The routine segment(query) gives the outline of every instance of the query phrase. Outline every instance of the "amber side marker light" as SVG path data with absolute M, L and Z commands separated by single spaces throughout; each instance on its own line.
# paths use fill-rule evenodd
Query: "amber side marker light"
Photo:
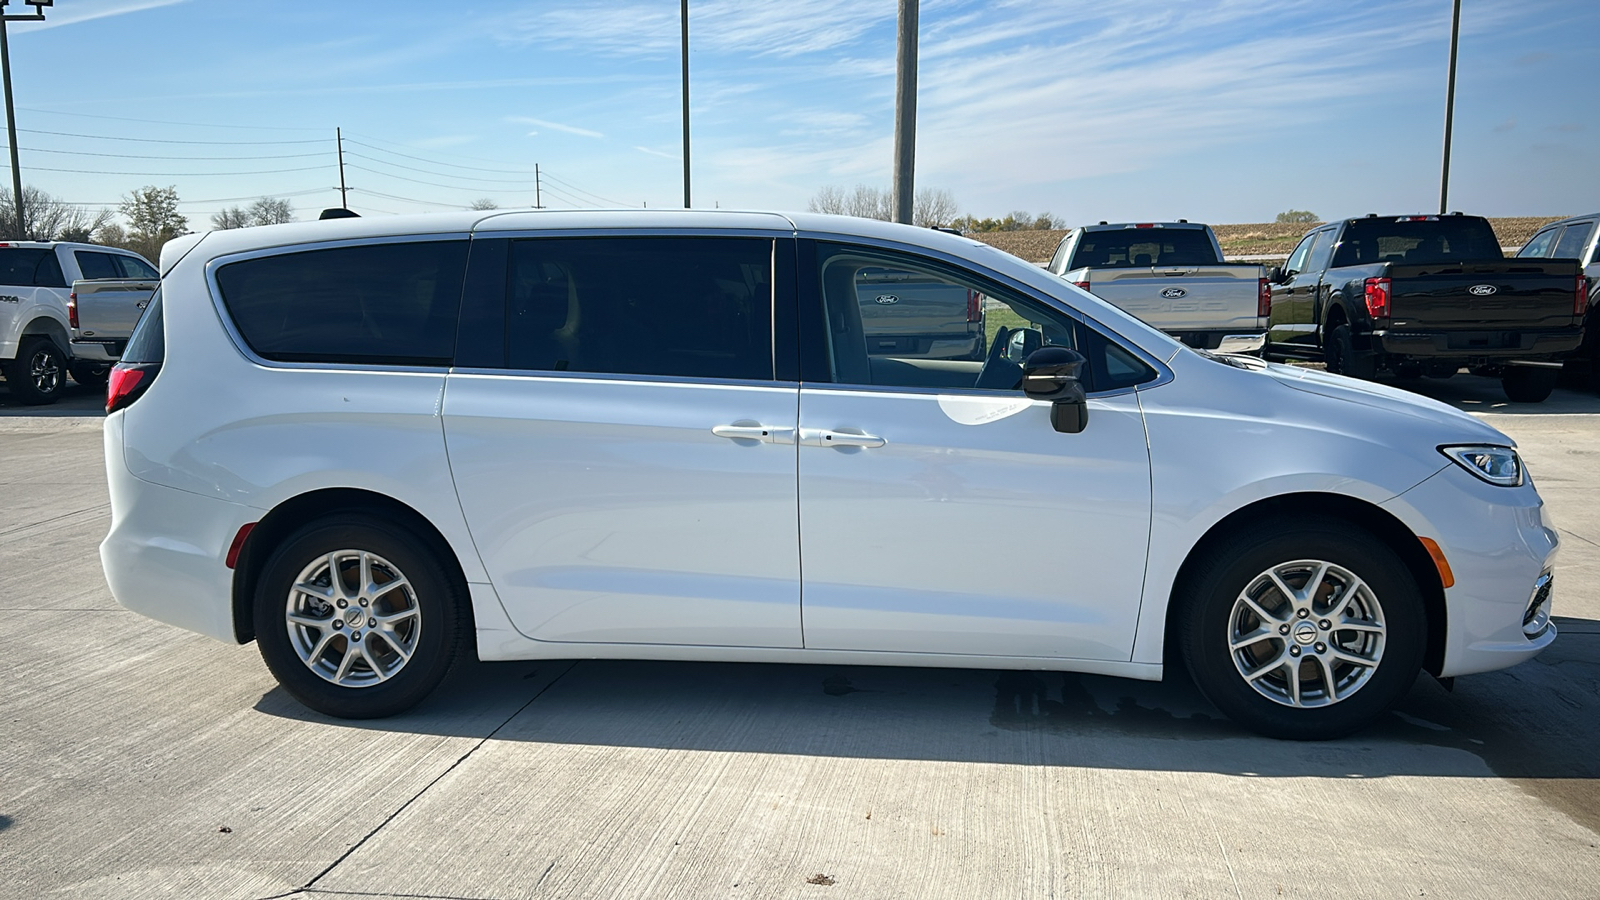
M 1447 560 L 1438 544 L 1432 539 L 1424 537 L 1418 539 L 1428 552 L 1437 569 L 1443 588 L 1450 588 L 1455 584 L 1453 573 Z

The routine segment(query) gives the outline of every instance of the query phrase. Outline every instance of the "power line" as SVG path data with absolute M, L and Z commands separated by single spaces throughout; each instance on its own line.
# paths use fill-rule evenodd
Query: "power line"
M 402 147 L 419 152 L 428 153 L 432 151 L 397 142 L 393 142 L 367 135 L 360 135 L 368 140 L 376 141 L 380 144 L 385 144 Z M 483 158 L 454 153 L 452 158 L 469 159 L 481 162 L 498 163 L 503 163 L 504 161 Z M 483 171 L 494 171 L 512 173 L 524 170 L 504 169 L 486 169 Z M 374 147 L 370 149 L 376 149 L 396 155 L 405 156 L 396 151 L 386 150 L 380 147 Z M 431 160 L 418 157 L 409 157 L 418 161 L 429 162 L 438 162 L 438 160 Z
M 346 139 L 347 143 L 364 147 L 379 152 L 412 160 L 439 165 L 450 165 L 458 168 L 506 174 L 536 174 L 531 170 L 489 168 L 469 166 L 455 162 L 449 162 L 405 154 L 368 144 L 362 141 L 351 139 Z
M 159 139 L 83 134 L 22 128 L 18 128 L 18 132 L 100 140 L 168 144 L 199 145 L 237 145 L 250 146 L 273 145 L 297 145 L 324 144 L 325 140 L 308 140 L 240 141 L 214 141 Z
M 528 193 L 530 189 L 510 189 L 452 185 L 414 179 L 392 173 L 384 172 L 349 163 L 348 168 L 354 169 L 389 178 L 451 190 L 487 192 L 488 193 L 516 193 L 523 194 Z
M 450 205 L 442 202 L 418 200 L 385 193 L 365 188 L 350 187 L 349 191 L 367 194 L 392 200 L 430 206 L 445 206 Z
M 256 156 L 182 156 L 178 157 L 143 155 L 100 153 L 96 152 L 49 149 L 19 146 L 19 150 L 43 153 L 53 153 L 108 158 L 139 159 L 170 161 L 264 160 L 293 159 L 324 157 L 325 153 L 310 153 Z M 1 145 L 0 149 L 10 149 Z
M 158 125 L 185 127 L 201 127 L 244 130 L 269 131 L 326 131 L 321 128 L 270 126 L 253 126 L 210 123 L 174 122 L 126 117 L 79 113 L 72 113 L 35 108 L 16 107 L 24 111 L 43 114 L 80 118 L 100 119 Z
M 198 200 L 181 200 L 177 201 L 180 205 L 237 202 L 259 199 L 263 197 L 280 198 L 298 197 L 327 192 L 337 189 L 320 187 L 293 192 L 270 192 L 265 194 L 239 197 L 202 199 Z M 61 200 L 60 202 L 75 206 L 112 206 L 119 205 L 125 201 L 121 199 L 110 201 L 73 201 Z
M 578 208 L 587 208 L 595 205 L 590 202 L 582 201 L 567 195 L 557 189 L 550 187 L 545 187 L 544 190 L 546 194 L 554 194 L 557 198 L 565 201 Z
M 542 173 L 543 177 L 563 185 L 572 190 L 594 198 L 603 203 L 619 207 L 623 207 L 630 206 L 630 204 L 625 204 L 583 189 L 569 182 L 551 175 L 546 171 Z
M 122 172 L 112 171 L 84 170 L 29 166 L 30 171 L 41 171 L 83 174 L 173 178 L 210 177 L 230 177 L 244 175 L 277 174 L 326 170 L 328 165 L 310 167 L 234 172 L 177 173 Z
M 495 183 L 532 184 L 534 179 L 495 179 L 473 176 L 446 174 L 442 175 L 434 170 L 421 169 L 387 161 L 351 151 L 346 154 L 352 157 L 368 160 L 375 163 L 416 172 L 443 177 Z M 530 172 L 526 174 L 531 176 L 536 173 Z

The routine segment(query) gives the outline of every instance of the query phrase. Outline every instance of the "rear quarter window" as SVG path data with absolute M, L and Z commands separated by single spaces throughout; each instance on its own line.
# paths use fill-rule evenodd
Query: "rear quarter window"
M 1221 263 L 1208 235 L 1203 230 L 1191 228 L 1130 228 L 1121 230 L 1084 232 L 1078 243 L 1069 268 L 1130 268 L 1215 265 Z
M 17 247 L 0 249 L 0 285 L 13 286 L 66 287 L 64 275 L 54 249 Z
M 286 362 L 449 365 L 452 359 L 467 251 L 466 240 L 419 242 L 398 242 L 285 253 L 228 263 L 216 269 L 216 281 L 224 305 L 247 346 L 263 359 Z

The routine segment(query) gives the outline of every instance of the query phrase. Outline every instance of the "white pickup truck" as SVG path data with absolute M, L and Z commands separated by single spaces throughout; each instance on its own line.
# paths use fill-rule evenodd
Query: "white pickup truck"
M 1271 297 L 1267 274 L 1261 266 L 1225 263 L 1217 238 L 1207 225 L 1183 221 L 1150 223 L 1110 223 L 1074 228 L 1061 240 L 1047 269 L 1193 347 L 1243 352 L 1258 351 L 1264 344 Z
M 60 397 L 68 372 L 82 385 L 97 387 L 104 384 L 109 366 L 119 358 L 121 346 L 113 343 L 74 340 L 73 286 L 83 287 L 117 279 L 128 284 L 126 297 L 134 292 L 132 285 L 144 285 L 143 296 L 149 296 L 160 276 L 145 259 L 128 251 L 95 245 L 60 242 L 0 242 L 0 370 L 13 400 L 28 405 L 50 404 Z

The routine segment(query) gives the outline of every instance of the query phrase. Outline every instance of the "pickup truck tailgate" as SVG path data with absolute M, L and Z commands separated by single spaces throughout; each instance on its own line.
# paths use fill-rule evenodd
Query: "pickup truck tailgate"
M 1491 330 L 1512 325 L 1520 329 L 1565 328 L 1573 326 L 1578 265 L 1575 260 L 1506 259 L 1423 265 L 1393 264 L 1389 270 L 1393 291 L 1391 327 L 1396 329 Z
M 1241 333 L 1261 332 L 1265 323 L 1257 316 L 1260 291 L 1260 268 L 1256 266 L 1202 266 L 1198 267 L 1094 269 L 1089 276 L 1091 292 L 1159 329 L 1168 330 L 1194 329 L 1202 320 L 1209 330 L 1236 330 Z
M 73 336 L 74 342 L 100 343 L 122 343 L 129 337 L 151 295 L 158 285 L 155 281 L 117 279 L 113 280 L 86 280 L 74 282 L 72 296 L 77 312 Z

